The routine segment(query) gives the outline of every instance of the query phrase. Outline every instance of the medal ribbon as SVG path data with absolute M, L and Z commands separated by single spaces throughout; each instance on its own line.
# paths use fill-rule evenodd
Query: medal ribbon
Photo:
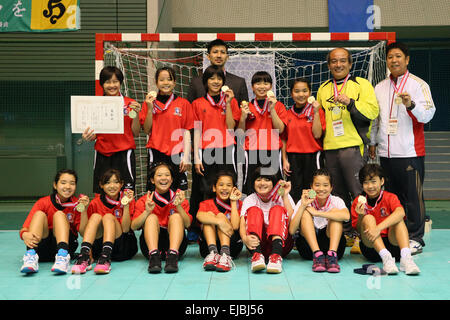
M 329 195 L 326 201 L 324 206 L 320 207 L 319 203 L 318 202 L 317 198 L 312 202 L 312 206 L 317 210 L 321 211 L 326 212 L 330 210 L 331 202 L 331 198 Z
M 224 113 L 226 110 L 226 95 L 221 92 L 220 93 L 220 99 L 218 103 L 216 104 L 213 98 L 207 93 L 206 97 L 207 99 L 211 104 L 213 106 L 223 109 Z
M 165 206 L 174 202 L 176 193 L 170 189 L 169 188 L 170 196 L 170 200 L 168 201 L 155 190 L 154 195 L 155 198 L 159 201 L 163 203 L 164 205 Z
M 345 78 L 342 85 L 340 90 L 338 90 L 336 81 L 337 80 L 333 79 L 334 91 L 334 100 L 336 101 L 339 94 L 340 94 L 349 78 L 350 78 L 350 72 Z
M 300 114 L 296 113 L 294 109 L 295 105 L 291 107 L 291 110 L 293 114 L 299 118 L 302 118 L 300 117 L 304 116 L 308 118 L 310 117 L 312 112 L 313 108 L 312 104 L 307 103 Z
M 394 88 L 394 92 L 397 94 L 398 93 L 402 93 L 405 86 L 408 78 L 409 76 L 409 71 L 407 70 L 405 74 L 404 74 L 402 79 L 398 87 L 396 85 L 393 80 L 392 76 L 391 74 L 390 80 Z
M 257 195 L 262 201 L 266 202 L 269 200 L 276 202 L 280 199 L 280 197 L 277 193 L 281 186 L 280 186 L 279 182 L 278 182 L 268 195 L 264 197 L 256 193 Z
M 267 111 L 269 102 L 268 98 L 266 98 L 262 109 L 260 108 L 256 99 L 253 99 L 253 103 L 255 107 L 259 114 L 263 115 L 266 111 Z
M 120 191 L 119 196 L 119 201 L 114 200 L 110 198 L 105 194 L 105 198 L 108 203 L 114 205 L 114 206 L 121 205 L 120 200 L 122 199 L 123 195 L 123 191 Z
M 78 204 L 78 200 L 77 202 L 70 202 L 62 203 L 60 198 L 59 198 L 58 194 L 55 194 L 55 199 L 58 204 L 65 208 L 73 208 Z M 69 199 L 70 200 L 73 198 Z
M 174 99 L 174 94 L 172 93 L 170 97 L 166 103 L 165 102 L 164 107 L 161 108 L 158 104 L 156 98 L 153 102 L 154 107 L 153 110 L 153 114 L 159 113 L 163 112 L 168 109 L 168 108 L 173 101 Z
M 380 193 L 380 194 L 376 201 L 375 205 L 373 207 L 369 208 L 368 203 L 365 204 L 365 209 L 367 215 L 370 212 L 375 211 L 373 210 L 377 207 L 383 196 L 384 191 L 382 189 Z

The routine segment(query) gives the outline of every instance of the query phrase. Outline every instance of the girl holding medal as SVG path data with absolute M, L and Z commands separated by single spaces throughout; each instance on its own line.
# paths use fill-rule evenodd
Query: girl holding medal
M 171 164 L 173 168 L 177 168 L 174 175 L 174 187 L 183 190 L 187 190 L 188 186 L 186 173 L 189 168 L 191 144 L 191 138 L 189 130 L 193 128 L 193 120 L 192 107 L 188 100 L 175 95 L 173 91 L 176 85 L 176 78 L 175 71 L 169 67 L 162 67 L 157 69 L 155 76 L 156 87 L 158 88 L 158 92 L 151 91 L 147 95 L 139 116 L 141 124 L 146 134 L 148 134 L 148 141 L 146 146 L 148 150 L 147 172 L 149 173 L 152 163 L 163 162 Z M 147 190 L 154 190 L 153 186 L 150 181 L 150 177 L 147 173 Z
M 408 231 L 404 220 L 405 216 L 405 212 L 398 198 L 395 194 L 383 190 L 385 180 L 385 176 L 383 170 L 379 164 L 367 164 L 359 171 L 359 178 L 363 187 L 363 194 L 354 200 L 351 208 L 352 224 L 361 235 L 362 242 L 360 244 L 361 251 L 363 256 L 372 262 L 377 262 L 382 261 L 383 265 L 383 270 L 388 274 L 395 274 L 399 271 L 395 263 L 396 261 L 400 260 L 400 270 L 405 272 L 408 275 L 414 275 L 420 273 L 420 270 L 414 262 L 410 252 Z
M 121 178 L 119 170 L 109 169 L 103 175 L 99 183 L 102 193 L 91 202 L 88 208 L 87 214 L 89 219 L 83 233 L 83 241 L 81 245 L 81 250 L 76 262 L 72 268 L 72 273 L 83 274 L 92 268 L 93 257 L 97 262 L 93 272 L 99 274 L 108 274 L 111 270 L 111 261 L 122 261 L 131 259 L 137 253 L 137 241 L 135 235 L 130 226 L 135 203 L 133 190 L 127 189 L 121 191 L 124 182 Z
M 188 244 L 185 230 L 189 227 L 192 221 L 192 217 L 189 213 L 189 203 L 185 198 L 184 191 L 180 190 L 173 191 L 171 187 L 173 184 L 173 175 L 171 167 L 165 163 L 162 162 L 154 164 L 150 171 L 150 180 L 156 186 L 153 192 L 149 191 L 137 201 L 136 206 L 131 225 L 132 230 L 143 229 L 140 238 L 140 246 L 142 254 L 149 260 L 148 273 L 157 273 L 161 272 L 161 260 L 166 260 L 164 271 L 168 273 L 178 272 L 178 260 L 184 253 Z
M 269 273 L 278 273 L 282 272 L 282 260 L 292 249 L 294 244 L 292 238 L 288 232 L 288 224 L 295 205 L 289 194 L 291 190 L 291 183 L 279 179 L 274 169 L 270 167 L 258 167 L 255 171 L 252 178 L 253 193 L 248 196 L 244 199 L 241 211 L 240 226 L 240 235 L 243 242 L 252 255 L 251 262 L 251 268 L 252 272 L 257 272 L 265 269 Z M 266 259 L 269 260 L 266 266 Z
M 57 172 L 53 184 L 53 191 L 51 195 L 41 198 L 35 203 L 27 217 L 20 232 L 20 237 L 25 243 L 27 250 L 23 258 L 23 264 L 21 268 L 21 273 L 34 273 L 39 271 L 39 261 L 48 262 L 54 260 L 55 262 L 51 270 L 58 274 L 66 274 L 69 268 L 71 255 L 73 255 L 78 245 L 78 229 L 82 230 L 87 222 L 87 216 L 86 209 L 90 199 L 86 195 L 75 196 L 77 181 L 77 175 L 74 170 L 64 169 Z
M 216 173 L 221 170 L 236 172 L 235 161 L 235 144 L 234 129 L 241 116 L 241 112 L 232 90 L 228 87 L 224 86 L 225 80 L 225 75 L 222 69 L 214 65 L 210 65 L 203 73 L 203 84 L 207 92 L 205 96 L 197 99 L 192 103 L 194 114 L 194 119 L 196 123 L 194 129 L 194 156 L 195 170 L 202 178 L 201 186 L 200 190 L 206 195 L 211 189 Z
M 239 123 L 238 128 L 245 131 L 244 149 L 245 153 L 245 163 L 243 193 L 247 194 L 251 193 L 252 185 L 250 179 L 251 174 L 261 165 L 269 165 L 276 170 L 277 174 L 281 179 L 281 156 L 282 142 L 279 135 L 284 131 L 286 120 L 286 107 L 276 99 L 275 95 L 272 90 L 272 78 L 268 72 L 260 71 L 254 74 L 251 81 L 253 90 L 255 97 L 250 103 L 242 105 L 242 111 Z
M 227 272 L 231 269 L 233 264 L 232 260 L 238 256 L 242 249 L 243 245 L 238 232 L 240 221 L 240 209 L 242 206 L 241 193 L 236 187 L 235 175 L 230 172 L 222 171 L 217 174 L 212 190 L 215 194 L 215 198 L 209 199 L 200 203 L 197 218 L 202 225 L 202 230 L 203 236 L 200 237 L 199 244 L 200 253 L 204 260 L 203 266 L 204 270 L 211 271 Z M 216 243 L 219 239 L 219 245 Z
M 93 129 L 87 127 L 82 136 L 83 141 L 95 141 L 94 149 L 95 149 L 93 184 L 93 192 L 99 195 L 102 191 L 99 186 L 99 182 L 102 176 L 105 171 L 112 168 L 120 171 L 124 181 L 124 188 L 135 190 L 136 163 L 134 150 L 136 146 L 134 138 L 140 135 L 140 126 L 138 114 L 142 105 L 128 97 L 122 96 L 120 91 L 124 78 L 122 71 L 114 66 L 107 66 L 102 69 L 100 73 L 100 85 L 102 86 L 105 96 L 120 96 L 123 98 L 124 112 L 124 134 L 96 134 Z
M 289 226 L 289 233 L 293 235 L 300 231 L 299 236 L 296 240 L 296 247 L 303 259 L 313 260 L 312 270 L 315 272 L 325 272 L 336 273 L 340 272 L 340 267 L 338 262 L 344 255 L 346 244 L 346 240 L 343 234 L 343 222 L 350 220 L 350 214 L 343 200 L 336 196 L 331 195 L 333 187 L 330 173 L 326 169 L 322 168 L 315 171 L 311 185 L 311 189 L 305 189 L 302 193 L 301 199 L 297 204 L 291 219 Z
M 298 78 L 293 81 L 291 85 L 291 94 L 295 104 L 286 113 L 286 127 L 282 135 L 283 147 L 282 151 L 283 167 L 283 172 L 291 182 L 293 191 L 291 196 L 295 202 L 298 202 L 301 196 L 301 190 L 307 189 L 311 186 L 313 172 L 323 166 L 322 145 L 321 139 L 322 134 L 326 127 L 325 114 L 319 103 L 311 95 L 311 89 L 310 82 L 304 78 Z

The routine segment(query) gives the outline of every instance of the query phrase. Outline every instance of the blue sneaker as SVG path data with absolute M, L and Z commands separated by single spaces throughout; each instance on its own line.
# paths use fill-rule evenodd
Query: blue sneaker
M 38 272 L 39 268 L 39 262 L 38 264 L 39 257 L 37 253 L 32 254 L 34 253 L 27 252 L 23 257 L 23 264 L 20 271 L 23 273 L 29 274 Z

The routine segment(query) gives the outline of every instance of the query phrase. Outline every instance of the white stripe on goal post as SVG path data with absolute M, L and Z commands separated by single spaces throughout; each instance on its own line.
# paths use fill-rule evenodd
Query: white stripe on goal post
M 311 33 L 311 41 L 330 41 L 331 39 L 331 34 L 329 33 Z
M 367 32 L 350 32 L 349 35 L 349 40 L 352 41 L 369 41 L 369 33 Z
M 122 33 L 122 41 L 125 42 L 141 42 L 141 34 L 139 33 Z

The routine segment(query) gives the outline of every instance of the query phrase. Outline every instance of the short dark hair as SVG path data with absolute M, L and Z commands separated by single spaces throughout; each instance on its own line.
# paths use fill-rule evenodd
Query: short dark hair
M 216 75 L 223 80 L 223 84 L 225 84 L 225 80 L 226 80 L 224 71 L 219 67 L 215 65 L 211 65 L 207 67 L 203 73 L 202 80 L 203 84 L 205 88 L 206 92 L 208 92 L 208 88 L 207 83 L 208 79 L 212 78 L 215 74 Z
M 104 172 L 99 181 L 99 183 L 100 187 L 104 185 L 115 175 L 117 179 L 118 179 L 120 183 L 123 183 L 123 180 L 122 180 L 120 171 L 116 169 L 109 169 Z M 102 189 L 101 193 L 104 194 L 104 190 Z
M 167 167 L 171 174 L 173 180 L 174 176 L 174 170 L 172 165 L 166 162 L 161 161 L 159 162 L 152 163 L 149 169 L 149 178 L 153 179 L 156 172 L 159 167 L 163 166 Z
M 259 82 L 267 82 L 273 84 L 271 75 L 268 72 L 264 71 L 257 71 L 252 77 L 251 81 L 251 85 L 252 85 Z
M 312 185 L 316 176 L 324 176 L 328 177 L 329 181 L 331 186 L 333 186 L 333 182 L 331 174 L 326 168 L 320 168 L 315 171 L 314 172 L 312 177 L 311 184 Z
M 104 83 L 110 79 L 111 79 L 113 75 L 117 75 L 116 76 L 119 81 L 121 85 L 122 84 L 124 79 L 124 75 L 120 69 L 114 66 L 105 66 L 101 71 L 99 77 L 99 82 L 102 87 L 103 87 Z
M 279 173 L 278 175 L 277 170 L 269 166 L 261 166 L 256 168 L 252 175 L 251 184 L 251 188 L 253 192 L 256 192 L 254 188 L 255 182 L 256 180 L 260 178 L 264 178 L 270 180 L 272 183 L 274 188 L 280 178 Z
M 385 173 L 383 169 L 379 164 L 371 163 L 370 163 L 361 168 L 359 172 L 359 180 L 361 184 L 369 177 L 370 178 L 378 176 L 381 180 L 382 177 L 385 181 L 386 179 Z
M 163 71 L 167 71 L 169 74 L 172 80 L 174 81 L 176 80 L 176 76 L 175 71 L 173 68 L 166 66 L 165 66 L 157 69 L 155 75 L 155 80 L 157 83 L 159 75 Z
M 295 85 L 300 82 L 306 84 L 310 92 L 311 90 L 311 84 L 309 80 L 305 78 L 302 77 L 294 79 L 291 83 L 290 88 L 291 93 L 293 90 Z
M 408 57 L 409 55 L 409 49 L 407 45 L 401 42 L 394 42 L 390 44 L 386 47 L 386 56 L 387 56 L 390 50 L 394 49 L 398 49 L 402 51 L 404 53 L 405 57 Z
M 228 170 L 220 170 L 215 176 L 213 183 L 213 185 L 216 185 L 221 176 L 226 176 L 231 177 L 233 185 L 234 186 L 236 186 L 236 175 L 232 172 Z
M 208 44 L 207 48 L 207 52 L 208 54 L 210 53 L 212 48 L 216 46 L 224 46 L 226 49 L 227 54 L 228 52 L 228 48 L 229 48 L 226 42 L 221 39 L 215 39 Z
M 71 169 L 60 169 L 56 174 L 54 179 L 54 183 L 56 184 L 58 183 L 60 179 L 63 174 L 69 174 L 73 176 L 74 176 L 75 180 L 75 184 L 76 182 L 77 184 L 78 178 L 76 171 L 75 171 Z M 56 192 L 57 192 L 55 188 L 53 188 L 53 193 L 56 194 Z
M 328 65 L 330 64 L 330 60 L 331 60 L 330 56 L 333 51 L 337 49 L 341 49 L 347 52 L 348 57 L 348 61 L 351 65 L 353 61 L 351 53 L 348 49 L 342 47 L 338 47 L 333 49 L 327 53 L 326 60 Z

